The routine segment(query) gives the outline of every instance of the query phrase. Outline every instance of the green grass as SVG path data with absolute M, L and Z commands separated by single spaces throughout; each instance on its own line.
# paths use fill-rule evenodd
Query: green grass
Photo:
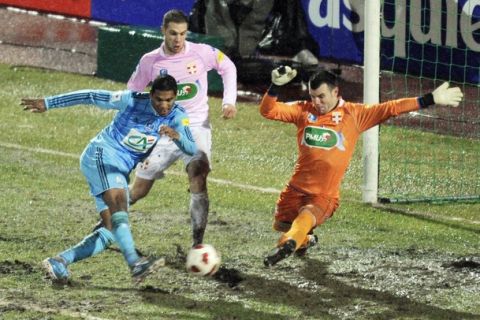
M 435 134 L 411 129 L 409 130 L 391 126 L 383 126 L 381 135 L 380 180 L 380 193 L 384 196 L 410 199 L 451 197 L 473 196 L 480 197 L 480 160 L 478 156 L 480 152 L 480 145 L 477 140 Z
M 187 182 L 181 165 L 177 164 L 163 180 L 156 183 L 150 195 L 132 208 L 131 221 L 137 245 L 145 251 L 166 256 L 169 266 L 146 280 L 139 288 L 131 284 L 129 272 L 121 256 L 112 251 L 71 266 L 74 281 L 67 287 L 53 286 L 45 280 L 38 262 L 78 242 L 89 233 L 97 217 L 86 183 L 78 168 L 78 156 L 91 138 L 111 120 L 113 113 L 90 107 L 77 107 L 37 114 L 23 112 L 19 104 L 21 97 L 36 97 L 87 88 L 121 90 L 126 85 L 91 77 L 0 65 L 3 92 L 0 104 L 0 173 L 2 181 L 0 188 L 0 318 L 8 319 L 250 319 L 472 319 L 480 317 L 480 296 L 479 269 L 452 270 L 440 265 L 466 257 L 477 257 L 480 250 L 478 216 L 480 204 L 419 204 L 397 205 L 405 214 L 390 213 L 360 203 L 361 169 L 359 146 L 343 184 L 341 206 L 332 219 L 319 228 L 320 245 L 312 250 L 309 260 L 290 259 L 270 270 L 263 268 L 262 259 L 275 243 L 278 235 L 271 230 L 272 214 L 278 194 L 253 190 L 209 181 L 211 210 L 205 242 L 211 243 L 221 252 L 224 265 L 240 272 L 244 280 L 234 289 L 214 279 L 189 277 L 178 257 L 177 246 L 185 252 L 190 244 Z M 226 121 L 220 118 L 220 99 L 210 100 L 213 126 L 213 171 L 209 177 L 257 187 L 281 189 L 290 176 L 295 160 L 296 152 L 294 127 L 260 118 L 257 104 L 238 103 L 238 118 Z M 471 142 L 460 139 L 442 139 L 452 149 Z M 418 135 L 426 149 L 434 135 Z

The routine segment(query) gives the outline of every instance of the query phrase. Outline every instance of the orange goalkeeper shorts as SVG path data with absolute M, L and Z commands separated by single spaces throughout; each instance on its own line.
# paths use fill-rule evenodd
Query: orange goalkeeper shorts
M 276 205 L 275 222 L 279 222 L 292 223 L 293 221 L 298 215 L 301 209 L 306 206 L 311 206 L 310 210 L 315 217 L 317 222 L 316 226 L 320 225 L 327 219 L 331 217 L 339 205 L 338 199 L 329 198 L 322 195 L 311 194 L 307 194 L 289 185 L 288 184 L 281 193 Z

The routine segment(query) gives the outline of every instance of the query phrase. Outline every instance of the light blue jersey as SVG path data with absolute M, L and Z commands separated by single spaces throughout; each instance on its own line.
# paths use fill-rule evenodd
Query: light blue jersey
M 152 107 L 148 93 L 138 93 L 127 90 L 114 92 L 101 90 L 82 90 L 45 98 L 45 104 L 48 110 L 82 104 L 87 105 L 95 105 L 103 109 L 115 109 L 119 111 L 110 124 L 101 131 L 97 136 L 92 139 L 85 149 L 80 160 L 81 170 L 86 177 L 92 194 L 96 199 L 97 210 L 101 211 L 108 208 L 100 195 L 107 190 L 114 188 L 128 188 L 128 177 L 130 172 L 136 165 L 140 161 L 146 157 L 160 137 L 159 132 L 161 126 L 168 126 L 174 129 L 180 136 L 179 140 L 174 140 L 175 144 L 187 154 L 192 155 L 197 151 L 195 143 L 188 126 L 189 120 L 182 107 L 175 104 L 169 114 L 164 117 L 159 115 Z

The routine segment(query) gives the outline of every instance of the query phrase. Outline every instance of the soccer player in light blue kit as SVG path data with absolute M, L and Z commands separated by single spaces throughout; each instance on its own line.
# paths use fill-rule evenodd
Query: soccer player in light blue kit
M 136 251 L 128 220 L 128 175 L 137 164 L 146 157 L 159 139 L 170 139 L 186 154 L 193 155 L 197 151 L 196 146 L 189 129 L 189 120 L 183 109 L 175 103 L 177 83 L 171 75 L 156 77 L 149 93 L 139 93 L 128 90 L 115 92 L 99 90 L 83 90 L 40 99 L 22 99 L 23 108 L 32 112 L 44 112 L 48 110 L 82 104 L 95 105 L 103 109 L 116 109 L 118 112 L 111 123 L 92 139 L 85 149 L 80 160 L 81 171 L 85 175 L 96 203 L 96 207 L 102 218 L 104 226 L 90 234 L 79 243 L 54 257 L 45 259 L 43 265 L 53 280 L 66 280 L 69 276 L 68 265 L 95 255 L 103 251 L 115 241 L 118 245 L 130 269 L 134 282 L 140 282 L 149 274 L 164 264 L 164 260 L 151 257 L 140 257 Z

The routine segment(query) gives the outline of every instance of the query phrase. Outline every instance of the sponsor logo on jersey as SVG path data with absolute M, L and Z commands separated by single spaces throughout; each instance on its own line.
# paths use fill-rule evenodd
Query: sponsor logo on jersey
M 224 60 L 225 56 L 223 52 L 219 50 L 218 51 L 217 58 L 217 62 L 220 63 Z
M 332 113 L 332 121 L 336 124 L 338 125 L 341 121 L 343 117 L 343 113 L 339 111 L 335 111 L 333 112 Z
M 163 77 L 167 75 L 168 75 L 168 70 L 166 69 L 160 69 L 159 71 L 159 75 Z
M 308 120 L 308 122 L 312 123 L 316 122 L 317 118 L 317 116 L 313 114 L 309 113 L 307 118 Z
M 345 150 L 343 143 L 344 139 L 342 134 L 338 133 L 334 130 L 328 128 L 320 127 L 307 126 L 304 130 L 303 141 L 304 144 L 311 147 L 320 148 L 329 150 L 335 147 L 343 151 Z
M 132 128 L 122 141 L 125 146 L 131 150 L 142 153 L 146 153 L 155 143 L 157 139 L 155 136 L 149 136 L 140 132 L 134 128 Z
M 194 83 L 180 83 L 182 84 L 178 84 L 177 95 L 177 101 L 189 100 L 196 96 L 198 92 L 198 86 Z
M 197 65 L 195 61 L 187 63 L 186 68 L 187 68 L 187 72 L 191 75 L 196 74 L 197 72 Z

